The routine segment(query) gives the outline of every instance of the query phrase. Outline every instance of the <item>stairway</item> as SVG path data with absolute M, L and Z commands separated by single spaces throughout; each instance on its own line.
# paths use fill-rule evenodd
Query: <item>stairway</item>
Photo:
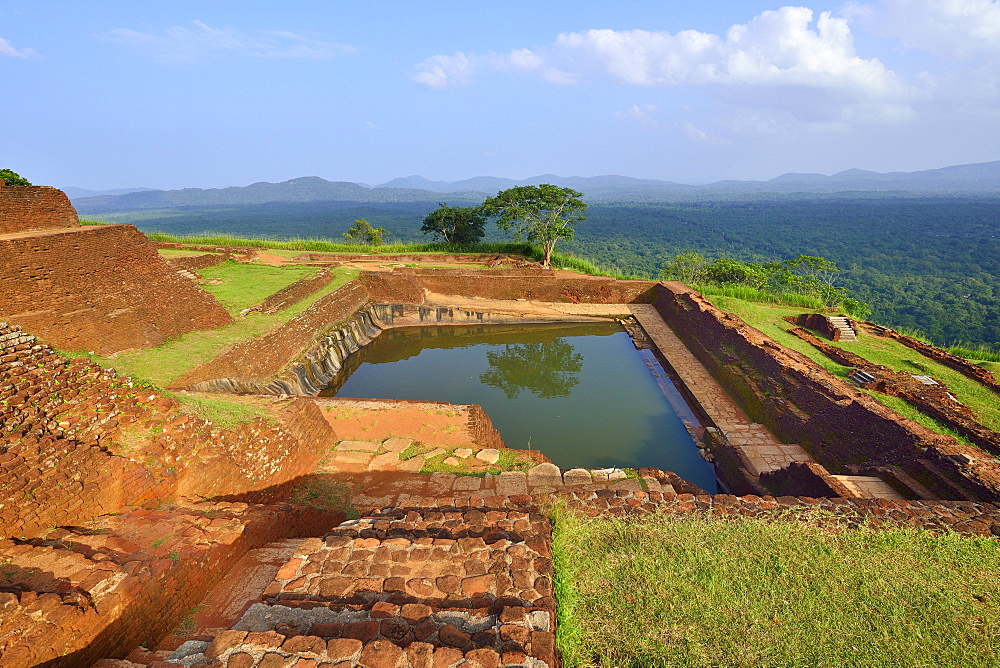
M 290 666 L 303 659 L 354 668 L 372 666 L 400 668 L 460 665 L 470 668 L 493 666 L 555 667 L 555 608 L 550 547 L 551 525 L 527 496 L 507 498 L 501 507 L 458 507 L 441 498 L 439 506 L 388 508 L 340 525 L 323 538 L 305 539 L 255 604 L 230 629 L 216 634 L 213 639 L 186 643 L 168 659 L 165 665 Z
M 857 341 L 856 331 L 852 328 L 848 319 L 843 316 L 830 316 L 826 319 L 835 330 L 839 331 L 839 336 L 834 339 L 841 342 Z

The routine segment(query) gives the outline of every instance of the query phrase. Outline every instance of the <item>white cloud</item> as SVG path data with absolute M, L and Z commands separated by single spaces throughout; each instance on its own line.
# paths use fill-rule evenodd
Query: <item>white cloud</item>
M 297 58 L 327 60 L 342 54 L 355 51 L 354 47 L 316 39 L 307 35 L 288 31 L 258 31 L 248 34 L 231 27 L 214 28 L 196 19 L 190 26 L 177 26 L 169 28 L 162 34 L 146 33 L 124 28 L 112 30 L 108 38 L 157 60 L 171 62 L 195 62 L 209 56 L 229 53 L 264 58 Z
M 413 77 L 414 81 L 432 88 L 458 87 L 470 84 L 474 75 L 480 71 L 527 73 L 534 74 L 552 83 L 561 84 L 569 84 L 575 81 L 575 76 L 548 65 L 543 55 L 528 49 L 515 49 L 506 54 L 489 53 L 485 54 L 465 53 L 460 51 L 450 55 L 439 55 L 431 56 L 415 66 Z
M 7 39 L 0 38 L 0 56 L 20 58 L 24 58 L 37 55 L 36 51 L 30 48 L 16 49 Z
M 467 86 L 480 71 L 516 71 L 532 74 L 557 83 L 600 80 L 640 87 L 689 87 L 709 90 L 721 97 L 739 95 L 742 104 L 769 106 L 791 103 L 798 106 L 781 110 L 791 113 L 874 117 L 884 108 L 883 120 L 896 121 L 914 89 L 877 59 L 858 56 L 848 21 L 823 11 L 815 21 L 813 11 L 804 7 L 786 7 L 764 12 L 746 23 L 732 26 L 723 36 L 688 29 L 674 34 L 663 31 L 598 29 L 559 35 L 551 46 L 535 50 L 521 49 L 504 54 L 459 54 L 433 56 L 418 65 L 413 79 L 430 87 Z M 797 94 L 774 94 L 781 89 L 802 91 Z
M 897 38 L 906 46 L 923 50 L 948 58 L 966 58 L 982 55 L 1000 56 L 1000 2 L 993 0 L 883 0 L 874 4 L 849 3 L 845 10 L 845 15 L 860 22 L 866 29 L 880 36 Z
M 653 115 L 657 110 L 657 106 L 652 104 L 646 104 L 640 107 L 634 104 L 632 107 L 624 111 L 618 111 L 614 112 L 615 117 L 621 119 L 636 122 L 647 127 L 656 127 L 660 124 Z

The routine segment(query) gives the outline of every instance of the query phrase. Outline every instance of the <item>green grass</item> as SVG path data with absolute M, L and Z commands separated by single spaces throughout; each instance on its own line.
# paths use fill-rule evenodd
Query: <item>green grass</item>
M 308 477 L 292 491 L 289 502 L 312 506 L 325 510 L 341 511 L 345 513 L 346 519 L 355 519 L 359 516 L 359 512 L 353 505 L 351 501 L 352 496 L 351 491 L 345 483 L 332 480 L 323 476 L 316 475 Z
M 113 367 L 121 374 L 130 376 L 141 381 L 148 381 L 159 387 L 168 387 L 176 380 L 196 367 L 212 359 L 239 342 L 260 336 L 298 315 L 322 297 L 332 292 L 358 275 L 358 270 L 335 268 L 333 281 L 315 294 L 276 314 L 252 313 L 218 329 L 192 332 L 150 349 L 117 355 L 113 357 L 89 356 L 104 367 Z
M 751 302 L 731 297 L 721 296 L 710 296 L 710 301 L 719 309 L 737 315 L 753 327 L 786 347 L 805 355 L 831 373 L 839 377 L 846 377 L 850 368 L 834 362 L 808 343 L 788 332 L 793 325 L 781 319 L 785 316 L 796 316 L 812 310 L 780 305 Z
M 1000 350 L 994 347 L 989 347 L 982 345 L 960 343 L 943 348 L 948 352 L 954 355 L 967 359 L 971 361 L 980 362 L 986 361 L 991 362 L 1000 362 Z
M 673 519 L 656 515 L 639 522 L 608 518 L 584 519 L 563 511 L 555 513 L 554 556 L 559 623 L 557 640 L 567 667 L 811 667 L 996 666 L 1000 635 L 1000 541 L 914 531 L 830 530 L 799 523 L 744 520 Z
M 446 245 L 437 243 L 409 243 L 385 244 L 378 246 L 366 246 L 339 242 L 322 239 L 299 239 L 277 240 L 272 239 L 239 237 L 223 235 L 209 236 L 177 236 L 160 233 L 151 233 L 146 235 L 152 242 L 174 242 L 195 245 L 224 246 L 331 253 L 353 253 L 376 254 L 411 253 L 476 253 L 525 254 L 531 252 L 531 247 L 525 244 L 515 243 L 490 243 Z
M 183 257 L 194 257 L 207 254 L 203 251 L 181 249 L 165 248 L 156 249 L 159 255 L 167 259 Z
M 862 333 L 856 342 L 843 343 L 830 341 L 829 343 L 860 355 L 872 363 L 886 366 L 896 371 L 929 375 L 945 383 L 959 400 L 971 408 L 979 421 L 989 429 L 1000 431 L 1000 397 L 988 388 L 950 368 L 928 358 L 892 339 L 869 336 Z M 785 331 L 793 325 L 780 319 L 786 315 L 799 315 L 803 309 L 753 303 L 729 297 L 710 297 L 711 301 L 720 309 L 736 314 L 752 326 L 786 346 L 804 354 L 835 375 L 845 377 L 849 368 L 833 362 L 813 347 Z
M 201 393 L 197 394 L 180 393 L 161 391 L 161 393 L 171 397 L 178 401 L 191 412 L 198 416 L 211 422 L 217 427 L 231 429 L 242 423 L 261 418 L 272 420 L 272 416 L 264 409 L 254 405 L 232 400 L 234 395 L 213 395 Z
M 264 265 L 245 264 L 230 260 L 198 271 L 204 279 L 215 279 L 211 282 L 202 284 L 203 288 L 215 296 L 231 315 L 237 315 L 244 309 L 254 306 L 273 294 L 297 281 L 316 274 L 317 270 L 311 267 L 289 266 L 276 267 Z
M 977 447 L 975 444 L 954 430 L 919 411 L 901 398 L 866 390 L 867 393 L 883 404 L 902 416 L 918 423 L 938 433 L 954 437 L 958 441 L 966 445 Z
M 364 246 L 341 243 L 324 239 L 301 239 L 279 240 L 260 238 L 247 238 L 223 235 L 211 236 L 177 236 L 160 233 L 151 233 L 146 236 L 152 241 L 181 243 L 195 245 L 243 247 L 264 249 L 281 254 L 293 251 L 297 252 L 357 253 L 377 255 L 394 254 L 443 254 L 466 253 L 520 255 L 526 256 L 540 262 L 543 256 L 539 248 L 528 244 L 504 242 L 487 242 L 472 244 L 408 243 L 385 244 L 378 246 Z M 555 252 L 552 257 L 552 267 L 574 270 L 584 274 L 609 276 L 621 279 L 634 279 L 638 277 L 621 273 L 567 253 Z

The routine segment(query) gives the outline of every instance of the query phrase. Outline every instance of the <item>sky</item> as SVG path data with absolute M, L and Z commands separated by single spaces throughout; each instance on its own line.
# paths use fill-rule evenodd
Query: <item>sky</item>
M 1000 159 L 1000 0 L 813 0 L 801 5 L 745 0 L 622 0 L 588 3 L 539 0 L 424 1 L 90 0 L 0 0 L 0 164 L 39 184 L 96 189 L 222 187 L 311 176 L 376 185 L 409 174 L 447 182 L 484 175 L 521 179 L 547 173 L 569 176 L 623 175 L 698 184 L 724 178 L 768 179 L 786 172 L 834 173 L 842 170 L 909 171 Z

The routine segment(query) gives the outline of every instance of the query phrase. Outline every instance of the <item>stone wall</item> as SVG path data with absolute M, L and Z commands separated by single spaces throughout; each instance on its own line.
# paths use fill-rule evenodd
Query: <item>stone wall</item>
M 1000 464 L 995 458 L 899 416 L 874 399 L 839 380 L 802 355 L 779 345 L 735 316 L 721 312 L 701 296 L 678 282 L 661 283 L 655 305 L 663 318 L 752 419 L 765 424 L 785 442 L 800 444 L 818 461 L 835 472 L 847 472 L 853 467 L 880 464 L 897 465 L 944 498 L 996 499 L 1000 494 Z
M 335 325 L 351 317 L 369 301 L 369 292 L 360 281 L 354 281 L 322 297 L 299 315 L 261 337 L 239 343 L 212 361 L 200 366 L 176 381 L 174 385 L 179 388 L 193 387 L 199 384 L 220 379 L 231 379 L 234 388 L 245 384 L 249 386 L 278 374 L 307 350 L 326 332 Z
M 64 193 L 56 188 L 45 186 L 7 186 L 0 182 L 0 235 L 27 231 L 79 227 L 77 213 Z
M 0 318 L 18 324 L 60 349 L 94 351 L 105 355 L 124 350 L 150 347 L 193 330 L 213 329 L 232 321 L 225 309 L 209 294 L 168 266 L 136 228 L 126 225 L 83 227 L 51 234 L 0 238 Z
M 405 275 L 412 271 L 413 280 L 422 288 L 435 293 L 462 296 L 476 296 L 490 299 L 511 300 L 521 299 L 563 303 L 651 303 L 655 297 L 655 281 L 627 281 L 606 277 L 584 276 L 543 269 L 529 270 L 495 269 L 475 270 L 412 269 L 394 271 L 393 274 Z
M 220 264 L 231 259 L 236 259 L 233 255 L 227 253 L 219 254 L 207 253 L 202 255 L 183 257 L 166 258 L 167 264 L 176 269 L 181 269 L 193 272 Z
M 321 534 L 344 519 L 342 513 L 319 512 L 299 505 L 252 506 L 242 503 L 203 503 L 168 511 L 137 510 L 103 518 L 86 529 L 74 527 L 50 529 L 38 540 L 0 540 L 0 560 L 5 564 L 0 580 L 0 665 L 9 668 L 89 666 L 105 657 L 122 657 L 142 642 L 153 646 L 182 620 L 245 552 L 275 540 Z
M 925 356 L 953 369 L 989 388 L 1000 395 L 1000 385 L 993 373 L 965 359 L 911 337 L 902 335 L 890 329 L 870 323 L 865 323 L 871 333 L 877 336 L 882 336 L 894 339 Z
M 784 468 L 761 474 L 760 483 L 766 488 L 772 491 L 780 490 L 787 495 L 803 497 L 836 497 L 847 498 L 857 496 L 840 481 L 835 478 L 821 465 L 809 462 L 795 462 Z
M 189 413 L 176 401 L 81 359 L 69 362 L 11 325 L 0 325 L 0 537 L 34 537 L 50 526 L 80 525 L 96 516 L 117 512 L 128 506 L 153 506 L 182 497 L 226 496 L 269 502 L 281 497 L 297 478 L 312 471 L 322 454 L 338 440 L 319 410 L 311 401 L 268 398 L 261 410 L 270 416 L 240 423 L 227 430 Z
M 314 276 L 297 281 L 266 298 L 263 302 L 251 310 L 269 314 L 276 313 L 308 297 L 327 285 L 333 280 L 333 273 L 326 269 L 321 269 Z

